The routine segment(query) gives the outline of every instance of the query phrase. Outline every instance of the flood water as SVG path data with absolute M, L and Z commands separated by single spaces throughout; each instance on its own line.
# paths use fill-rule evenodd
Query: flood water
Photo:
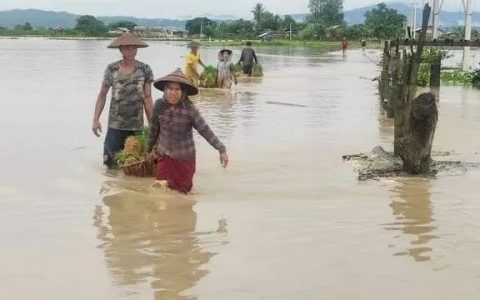
M 101 164 L 102 141 L 90 132 L 95 100 L 106 65 L 120 57 L 118 51 L 105 48 L 109 41 L 58 41 L 38 39 L 0 40 L 0 137 L 0 299 L 380 299 L 480 299 L 480 171 L 472 171 L 456 176 L 441 176 L 436 179 L 392 179 L 358 182 L 352 166 L 342 161 L 342 155 L 368 151 L 377 145 L 393 149 L 393 124 L 380 109 L 375 82 L 369 80 L 380 73 L 373 61 L 378 61 L 380 52 L 369 50 L 365 57 L 360 50 L 351 50 L 344 59 L 339 51 L 322 55 L 308 49 L 260 48 L 256 50 L 265 70 L 264 79 L 243 80 L 229 93 L 204 91 L 194 101 L 218 136 L 227 146 L 231 163 L 225 171 L 220 166 L 217 153 L 197 135 L 197 171 L 192 195 L 160 191 L 150 187 L 151 179 L 127 178 L 120 173 L 106 171 Z M 439 158 L 480 163 L 480 90 L 445 85 L 440 91 L 439 118 L 433 151 L 451 154 Z M 149 48 L 139 50 L 138 59 L 149 64 L 157 78 L 183 66 L 185 43 L 150 42 Z M 203 61 L 214 65 L 218 48 L 202 48 Z M 103 112 L 102 125 L 106 127 L 107 110 Z M 234 48 L 234 60 L 238 58 L 240 48 Z M 162 92 L 154 91 L 154 98 L 160 97 Z

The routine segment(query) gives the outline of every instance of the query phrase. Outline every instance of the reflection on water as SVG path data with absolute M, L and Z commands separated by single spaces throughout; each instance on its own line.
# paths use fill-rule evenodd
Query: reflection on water
M 146 283 L 154 290 L 155 299 L 195 299 L 183 294 L 209 272 L 201 267 L 208 262 L 215 253 L 206 247 L 218 244 L 218 240 L 212 242 L 200 237 L 200 233 L 195 231 L 197 215 L 192 209 L 192 196 L 166 195 L 159 195 L 158 193 L 146 194 L 125 191 L 116 194 L 105 196 L 103 200 L 105 206 L 96 206 L 94 216 L 94 225 L 97 229 L 97 237 L 101 242 L 100 247 L 104 252 L 106 263 L 118 285 L 131 286 Z M 217 237 L 226 234 L 226 221 L 222 219 L 216 232 L 202 232 L 201 236 Z M 179 202 L 186 205 L 170 207 L 175 202 Z
M 395 221 L 387 226 L 385 229 L 399 231 L 412 239 L 406 250 L 395 253 L 395 255 L 408 255 L 417 261 L 426 261 L 430 259 L 432 249 L 429 242 L 433 239 L 438 237 L 432 233 L 436 228 L 432 223 L 434 221 L 430 198 L 431 195 L 429 191 L 432 185 L 429 180 L 413 179 L 406 179 L 404 180 L 398 180 L 395 187 L 391 190 L 393 194 L 391 206 Z

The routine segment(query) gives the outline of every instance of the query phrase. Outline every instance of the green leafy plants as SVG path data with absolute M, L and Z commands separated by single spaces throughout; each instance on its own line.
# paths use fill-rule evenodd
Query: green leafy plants
M 215 67 L 211 66 L 207 66 L 204 70 L 200 76 L 200 85 L 201 87 L 210 88 L 216 88 L 217 86 L 217 70 Z

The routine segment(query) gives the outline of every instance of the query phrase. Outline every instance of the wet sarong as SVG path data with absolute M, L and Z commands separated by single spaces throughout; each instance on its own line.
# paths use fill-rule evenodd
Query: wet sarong
M 184 193 L 188 193 L 192 188 L 193 184 L 193 178 L 196 168 L 196 159 L 194 158 L 187 160 L 182 160 L 174 159 L 169 156 L 164 156 L 158 157 L 156 168 L 156 180 L 167 180 L 169 189 L 170 188 Z

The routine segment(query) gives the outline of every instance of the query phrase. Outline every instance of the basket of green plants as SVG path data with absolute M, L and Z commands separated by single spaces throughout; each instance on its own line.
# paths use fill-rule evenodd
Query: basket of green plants
M 149 128 L 144 128 L 142 132 L 135 136 L 129 136 L 125 142 L 124 149 L 121 151 L 116 153 L 114 158 L 116 163 L 118 167 L 122 169 L 125 175 L 140 177 L 153 177 L 155 168 L 154 163 L 146 159 L 147 155 L 147 144 L 149 140 Z

